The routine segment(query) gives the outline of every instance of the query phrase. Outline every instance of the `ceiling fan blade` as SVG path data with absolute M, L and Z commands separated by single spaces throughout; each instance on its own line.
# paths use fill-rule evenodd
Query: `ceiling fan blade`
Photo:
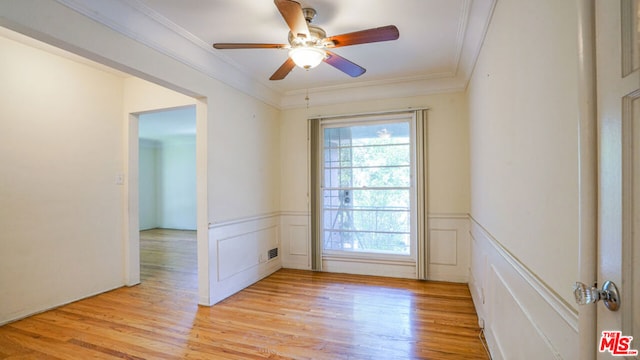
M 287 44 L 277 44 L 255 43 L 216 43 L 212 46 L 217 49 L 268 49 L 273 48 L 277 49 L 288 48 L 291 46 Z
M 281 80 L 285 78 L 292 70 L 295 66 L 295 64 L 291 58 L 287 58 L 287 59 L 273 74 L 269 79 L 270 80 Z
M 298 2 L 290 0 L 273 0 L 276 6 L 286 22 L 294 36 L 303 36 L 309 39 L 310 35 L 308 26 L 303 13 L 301 5 Z
M 369 43 L 393 40 L 399 39 L 399 32 L 396 26 L 392 25 L 370 29 L 344 34 L 329 37 L 326 39 L 334 43 L 334 47 L 339 47 L 346 46 Z
M 366 69 L 336 54 L 326 50 L 327 57 L 323 60 L 330 65 L 353 77 L 357 77 L 361 75 L 366 72 Z

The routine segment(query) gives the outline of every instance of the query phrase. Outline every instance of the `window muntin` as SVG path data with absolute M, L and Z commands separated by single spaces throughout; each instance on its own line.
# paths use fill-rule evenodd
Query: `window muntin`
M 392 121 L 369 123 L 344 123 L 337 125 L 323 126 L 323 187 L 322 191 L 323 207 L 322 217 L 323 233 L 323 252 L 328 253 L 368 253 L 407 256 L 412 255 L 412 219 L 411 215 L 412 203 L 412 147 L 411 124 L 409 120 L 399 121 Z

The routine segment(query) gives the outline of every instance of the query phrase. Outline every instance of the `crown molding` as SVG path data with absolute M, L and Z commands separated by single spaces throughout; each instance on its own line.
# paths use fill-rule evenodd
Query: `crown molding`
M 278 106 L 280 99 L 280 94 L 274 90 L 267 87 L 251 78 L 247 73 L 226 59 L 217 55 L 209 45 L 154 11 L 138 0 L 54 0 L 57 2 L 117 32 L 149 47 L 161 53 L 210 77 L 220 81 L 240 91 L 255 97 L 268 104 Z
M 390 97 L 398 98 L 420 96 L 438 93 L 465 91 L 468 80 L 459 76 L 453 77 L 432 78 L 400 81 L 382 82 L 375 82 L 353 86 L 346 85 L 312 89 L 292 92 L 283 95 L 280 105 L 280 109 L 290 109 L 301 108 L 309 106 L 321 106 L 345 103 L 365 101 L 372 101 L 386 99 Z M 307 104 L 307 96 L 309 100 Z
M 497 0 L 472 0 L 468 12 L 468 17 L 466 21 L 466 28 L 464 31 L 464 38 L 457 67 L 456 75 L 465 79 L 465 87 L 471 77 L 489 27 L 494 11 Z

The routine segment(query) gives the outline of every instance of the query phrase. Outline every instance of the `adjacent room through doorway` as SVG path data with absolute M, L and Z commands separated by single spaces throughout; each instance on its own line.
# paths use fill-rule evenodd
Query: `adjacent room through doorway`
M 171 276 L 177 273 L 183 274 L 175 280 L 183 282 L 181 287 L 191 289 L 197 293 L 197 244 L 196 240 L 197 218 L 196 189 L 196 110 L 194 105 L 172 109 L 167 109 L 144 113 L 138 116 L 139 126 L 139 208 L 141 281 L 154 281 L 158 275 Z

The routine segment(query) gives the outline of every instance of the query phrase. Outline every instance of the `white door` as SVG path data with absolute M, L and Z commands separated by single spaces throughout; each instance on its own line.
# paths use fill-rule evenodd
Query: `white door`
M 598 288 L 608 279 L 616 284 L 620 294 L 620 305 L 618 311 L 611 311 L 601 304 L 597 304 L 597 350 L 599 359 L 610 359 L 615 355 L 630 359 L 640 359 L 639 355 L 630 355 L 634 349 L 640 351 L 640 107 L 640 0 L 596 0 L 597 101 L 599 145 Z

